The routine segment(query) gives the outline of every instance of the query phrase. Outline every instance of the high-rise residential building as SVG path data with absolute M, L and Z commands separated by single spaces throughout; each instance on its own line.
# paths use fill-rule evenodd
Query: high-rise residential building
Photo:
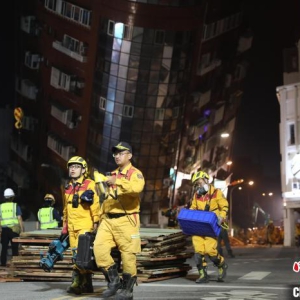
M 243 92 L 243 81 L 248 67 L 247 54 L 251 46 L 252 36 L 243 17 L 242 1 L 234 0 L 138 0 L 134 1 L 118 0 L 71 0 L 26 0 L 17 2 L 16 27 L 16 96 L 14 106 L 23 109 L 22 128 L 14 132 L 11 147 L 10 179 L 14 181 L 24 195 L 30 197 L 32 207 L 45 192 L 53 192 L 60 203 L 67 162 L 72 155 L 81 155 L 88 161 L 90 173 L 96 168 L 102 173 L 113 170 L 115 166 L 110 148 L 121 140 L 132 144 L 134 163 L 145 175 L 146 185 L 142 195 L 141 220 L 144 224 L 160 222 L 160 208 L 175 204 L 178 191 L 183 191 L 185 179 L 199 168 L 207 170 L 211 175 L 225 180 L 230 174 L 227 164 L 230 158 L 237 111 Z M 222 133 L 230 134 L 226 139 L 221 138 Z

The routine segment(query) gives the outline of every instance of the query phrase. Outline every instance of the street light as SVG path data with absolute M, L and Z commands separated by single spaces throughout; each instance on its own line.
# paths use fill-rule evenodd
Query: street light
M 226 132 L 222 132 L 224 133 L 220 133 L 222 134 L 220 135 L 222 138 L 226 138 L 230 136 L 230 134 Z

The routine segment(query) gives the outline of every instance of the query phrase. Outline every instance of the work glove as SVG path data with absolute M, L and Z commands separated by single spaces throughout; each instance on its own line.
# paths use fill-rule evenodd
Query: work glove
M 225 219 L 223 217 L 219 216 L 218 217 L 218 222 L 217 222 L 220 227 L 225 221 Z
M 61 233 L 62 235 L 66 235 L 68 232 L 68 224 L 66 223 L 63 227 Z

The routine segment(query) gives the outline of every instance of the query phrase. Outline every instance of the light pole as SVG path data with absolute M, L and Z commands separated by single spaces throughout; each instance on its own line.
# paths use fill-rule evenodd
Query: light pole
M 230 199 L 229 208 L 229 228 L 230 236 L 233 236 L 232 227 L 232 194 L 234 190 L 238 187 L 241 187 L 238 184 L 238 182 L 236 186 L 235 184 L 230 191 L 229 201 Z

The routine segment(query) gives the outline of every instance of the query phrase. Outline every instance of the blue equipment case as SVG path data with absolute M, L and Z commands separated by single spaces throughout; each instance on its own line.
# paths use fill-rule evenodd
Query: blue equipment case
M 191 210 L 183 208 L 180 211 L 177 218 L 180 226 L 184 234 L 189 235 L 207 236 L 212 237 L 216 237 L 219 235 L 221 228 L 218 224 L 218 218 L 216 214 L 212 212 L 208 211 L 195 210 Z

